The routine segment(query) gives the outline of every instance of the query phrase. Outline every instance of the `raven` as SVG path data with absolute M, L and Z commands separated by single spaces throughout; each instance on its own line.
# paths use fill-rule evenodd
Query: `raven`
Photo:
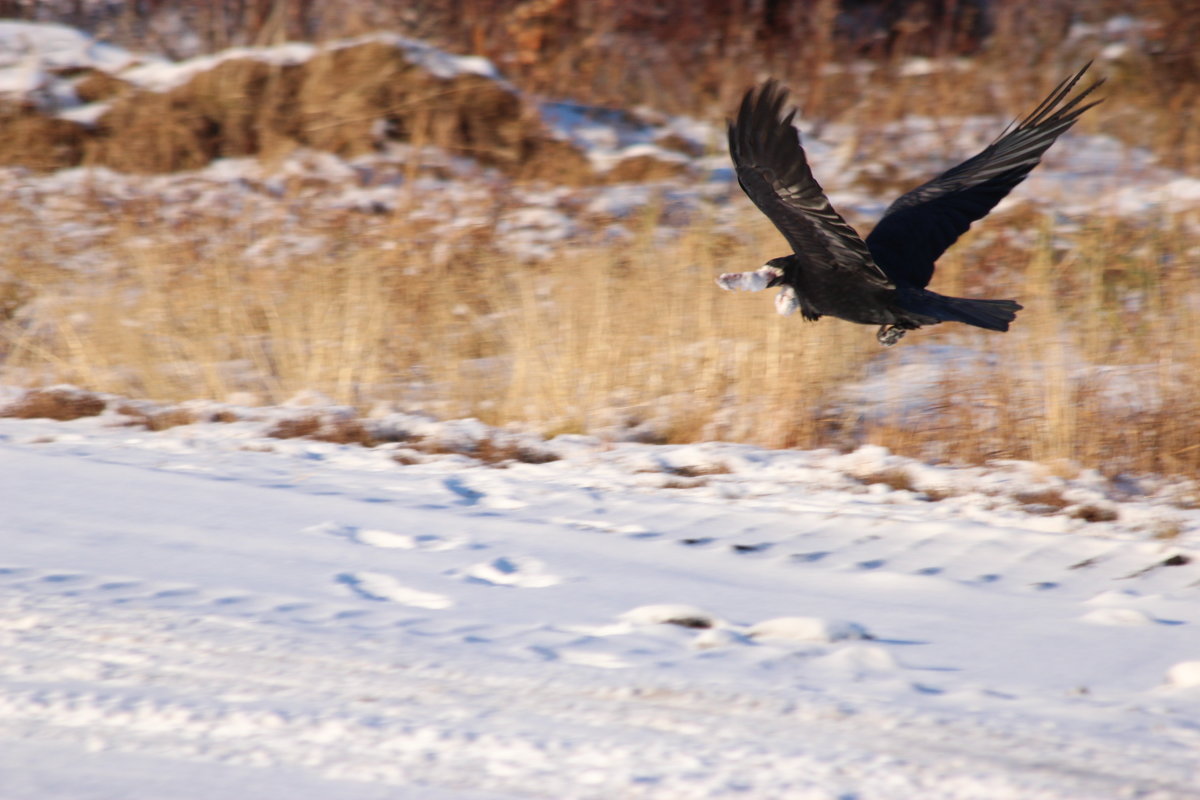
M 1027 118 L 1008 128 L 982 152 L 896 199 L 864 241 L 832 206 L 811 171 L 793 121 L 796 109 L 781 117 L 788 94 L 773 78 L 745 94 L 736 119 L 728 125 L 729 148 L 741 188 L 786 238 L 794 254 L 771 259 L 756 271 L 724 274 L 716 281 L 723 289 L 756 291 L 780 285 L 775 308 L 785 316 L 798 309 L 807 321 L 827 315 L 861 324 L 880 325 L 876 338 L 884 346 L 894 345 L 907 331 L 951 320 L 991 330 L 1006 331 L 1022 306 L 1011 300 L 966 299 L 941 295 L 926 289 L 939 256 L 1029 174 L 1053 142 L 1099 100 L 1081 106 L 1081 101 L 1103 83 L 1101 79 L 1063 103 L 1090 64 L 1061 83 Z

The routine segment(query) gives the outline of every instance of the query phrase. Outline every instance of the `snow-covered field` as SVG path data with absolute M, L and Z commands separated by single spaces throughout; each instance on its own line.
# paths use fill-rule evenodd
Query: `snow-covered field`
M 398 414 L 375 423 L 408 432 L 374 448 L 264 436 L 290 408 L 148 432 L 111 410 L 71 422 L 0 418 L 0 798 L 696 798 L 1200 798 L 1199 512 L 1181 485 L 1113 483 L 1084 472 L 1067 480 L 1024 462 L 969 469 L 929 466 L 868 447 L 853 453 L 770 451 L 729 444 L 658 446 L 563 436 L 547 442 L 503 434 L 469 421 L 439 423 Z M 465 455 L 492 441 L 520 459 L 488 464 Z

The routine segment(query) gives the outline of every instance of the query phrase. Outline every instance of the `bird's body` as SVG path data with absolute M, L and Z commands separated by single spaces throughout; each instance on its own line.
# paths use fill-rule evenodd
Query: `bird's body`
M 793 122 L 796 111 L 780 117 L 788 94 L 772 79 L 745 94 L 736 120 L 729 125 L 730 151 L 741 188 L 787 239 L 794 253 L 771 260 L 757 271 L 722 274 L 717 283 L 725 289 L 759 290 L 776 286 L 782 288 L 775 305 L 782 315 L 799 310 L 808 321 L 830 316 L 857 323 L 881 326 L 877 335 L 883 345 L 895 344 L 907 331 L 947 320 L 1005 332 L 1021 306 L 1013 300 L 988 300 L 947 297 L 926 289 L 938 257 L 1028 175 L 1052 143 L 1095 103 L 1079 105 L 1102 81 L 1062 103 L 1087 68 L 1058 86 L 1035 111 L 977 155 L 897 199 L 865 240 L 835 211 L 812 174 Z

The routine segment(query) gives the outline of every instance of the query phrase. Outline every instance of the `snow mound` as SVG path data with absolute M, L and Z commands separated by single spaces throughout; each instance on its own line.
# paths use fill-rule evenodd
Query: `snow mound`
M 414 549 L 418 547 L 418 539 L 413 535 L 374 529 L 369 529 L 357 532 L 355 539 L 364 544 L 376 547 L 385 548 Z
M 157 92 L 166 92 L 184 85 L 201 73 L 209 71 L 223 63 L 234 60 L 249 59 L 276 66 L 295 66 L 310 61 L 322 48 L 308 43 L 291 42 L 275 46 L 230 48 L 215 54 L 196 57 L 178 62 L 154 62 L 133 67 L 120 72 L 120 77 L 138 87 Z M 501 80 L 497 69 L 488 59 L 476 56 L 458 56 L 450 54 L 427 43 L 394 34 L 383 32 L 333 42 L 327 45 L 327 49 L 344 49 L 375 43 L 387 45 L 403 52 L 414 65 L 440 78 L 448 80 L 464 75 L 475 75 L 495 81 Z
M 1192 689 L 1200 687 L 1200 660 L 1178 662 L 1168 669 L 1166 679 L 1168 684 L 1176 688 L 1185 689 Z
M 864 627 L 854 622 L 802 616 L 789 616 L 769 619 L 751 625 L 746 631 L 746 635 L 755 640 L 773 642 L 816 642 L 831 643 L 837 641 L 874 638 Z
M 452 571 L 452 574 L 459 575 L 467 580 L 485 584 L 523 588 L 543 588 L 555 586 L 562 582 L 562 578 L 550 572 L 542 561 L 535 558 L 504 556 L 489 561 L 473 565 L 461 571 Z
M 620 615 L 621 621 L 634 625 L 647 625 L 670 624 L 687 628 L 706 629 L 714 628 L 722 624 L 720 620 L 712 614 L 695 606 L 684 604 L 654 604 L 636 607 Z
M 902 668 L 894 655 L 883 647 L 871 645 L 849 645 L 818 659 L 820 664 L 834 671 L 850 675 L 853 678 L 860 679 L 874 675 L 892 673 Z
M 394 577 L 386 574 L 374 572 L 343 573 L 338 579 L 363 597 L 373 600 L 394 602 L 402 605 L 420 608 L 438 610 L 449 608 L 454 605 L 453 598 L 436 593 L 424 591 L 404 585 Z
M 76 29 L 57 24 L 2 20 L 0 24 L 0 73 L 18 67 L 30 68 L 48 72 L 66 71 L 83 69 L 120 70 L 136 62 L 135 56 L 119 47 L 97 42 L 93 37 Z
M 1100 608 L 1087 613 L 1080 619 L 1091 624 L 1121 626 L 1137 626 L 1154 624 L 1155 620 L 1144 612 L 1137 609 L 1125 608 Z

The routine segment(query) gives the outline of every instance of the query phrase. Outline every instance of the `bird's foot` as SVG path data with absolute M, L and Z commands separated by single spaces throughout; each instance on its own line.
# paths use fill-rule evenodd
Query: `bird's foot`
M 757 270 L 748 272 L 725 273 L 715 280 L 719 286 L 726 290 L 760 291 L 769 287 L 774 280 L 782 276 L 783 271 L 776 267 L 764 266 Z
M 799 309 L 800 305 L 799 299 L 793 286 L 784 284 L 775 299 L 775 304 L 778 314 L 785 316 L 789 316 Z
M 898 326 L 890 325 L 884 325 L 879 328 L 876 335 L 879 342 L 883 347 L 890 347 L 894 345 L 906 334 L 907 330 Z

